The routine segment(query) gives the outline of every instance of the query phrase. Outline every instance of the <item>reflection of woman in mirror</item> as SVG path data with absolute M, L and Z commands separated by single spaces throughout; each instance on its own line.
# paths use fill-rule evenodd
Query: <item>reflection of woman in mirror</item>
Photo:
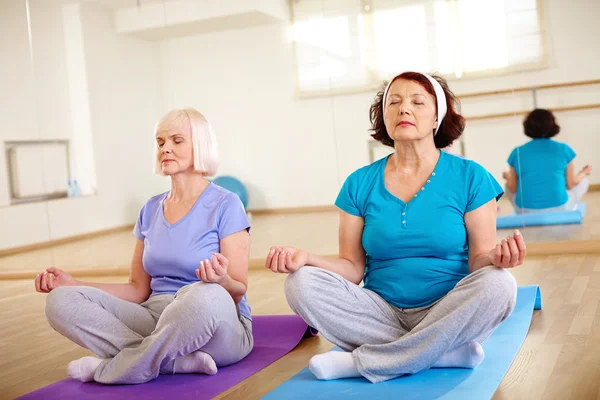
M 568 145 L 551 139 L 560 132 L 560 127 L 556 124 L 554 116 L 549 110 L 541 109 L 535 109 L 526 118 L 523 124 L 525 135 L 533 139 L 528 143 L 513 150 L 508 158 L 509 170 L 502 175 L 506 181 L 506 192 L 516 211 L 521 213 L 530 212 L 568 210 L 574 210 L 578 203 L 588 190 L 589 184 L 587 176 L 591 174 L 592 169 L 591 165 L 586 165 L 579 173 L 575 173 L 574 159 L 576 154 Z
M 215 175 L 218 165 L 217 143 L 209 122 L 196 109 L 170 110 L 155 126 L 155 173 L 170 177 L 172 190 L 150 198 L 142 208 L 133 232 L 137 239 L 132 261 L 129 282 L 122 284 L 80 282 L 61 269 L 51 268 L 36 277 L 36 291 L 47 293 L 46 312 L 49 323 L 54 329 L 74 342 L 91 350 L 101 358 L 85 357 L 69 363 L 68 372 L 74 379 L 112 384 L 130 384 L 148 382 L 160 374 L 189 373 L 216 374 L 218 366 L 225 366 L 243 359 L 253 348 L 251 314 L 246 299 L 249 247 L 249 225 L 241 200 L 234 194 L 210 182 L 205 177 Z
M 372 382 L 379 382 L 432 367 L 453 367 L 474 368 L 484 357 L 481 345 L 513 310 L 516 294 L 516 281 L 506 269 L 520 265 L 525 255 L 525 242 L 518 231 L 496 246 L 496 205 L 503 192 L 493 177 L 478 163 L 440 151 L 462 135 L 465 120 L 458 112 L 456 100 L 443 79 L 415 72 L 407 72 L 397 76 L 376 97 L 370 111 L 373 138 L 395 149 L 392 154 L 353 172 L 346 180 L 335 203 L 340 209 L 339 242 L 339 259 L 327 259 L 293 247 L 272 247 L 265 264 L 274 272 L 289 273 L 285 283 L 286 297 L 293 310 L 345 352 L 331 352 L 315 356 L 310 361 L 310 369 L 320 379 L 335 379 L 362 375 Z

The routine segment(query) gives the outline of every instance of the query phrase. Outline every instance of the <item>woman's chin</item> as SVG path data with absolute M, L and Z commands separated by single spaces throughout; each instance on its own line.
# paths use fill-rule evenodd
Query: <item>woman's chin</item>
M 178 172 L 176 168 L 171 168 L 167 166 L 162 168 L 162 174 L 165 176 L 172 176 L 176 174 Z
M 405 129 L 397 129 L 390 137 L 396 142 L 405 142 L 410 141 L 421 140 L 425 139 L 428 135 L 424 135 L 413 129 L 409 129 L 403 128 Z
M 394 142 L 407 142 L 414 141 L 420 139 L 419 135 L 413 134 L 401 133 L 403 134 L 395 134 L 391 137 Z
M 193 166 L 191 166 L 185 169 L 183 169 L 178 166 L 167 166 L 162 168 L 162 174 L 165 176 L 169 176 L 171 177 L 177 175 L 194 175 L 199 173 L 194 170 Z

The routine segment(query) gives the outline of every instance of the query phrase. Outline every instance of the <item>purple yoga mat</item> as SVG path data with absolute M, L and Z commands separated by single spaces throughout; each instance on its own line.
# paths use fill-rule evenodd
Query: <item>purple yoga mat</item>
M 147 383 L 138 385 L 104 385 L 96 383 L 82 383 L 71 378 L 60 381 L 18 398 L 20 400 L 35 400 L 106 399 L 114 400 L 121 399 L 142 399 L 146 400 L 159 399 L 171 400 L 176 399 L 209 399 L 227 390 L 280 358 L 289 352 L 306 336 L 312 336 L 317 333 L 311 329 L 307 329 L 307 324 L 299 317 L 295 315 L 284 315 L 280 316 L 253 316 L 253 333 L 255 340 L 254 349 L 245 359 L 231 366 L 220 368 L 217 374 L 213 376 L 190 374 L 161 375 L 156 379 Z

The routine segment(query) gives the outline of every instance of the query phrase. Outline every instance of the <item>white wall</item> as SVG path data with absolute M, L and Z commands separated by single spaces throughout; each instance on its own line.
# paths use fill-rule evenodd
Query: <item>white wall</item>
M 158 191 L 168 188 L 165 179 L 152 175 L 153 157 L 153 126 L 160 113 L 158 106 L 159 95 L 157 51 L 155 43 L 116 35 L 112 13 L 93 6 L 86 6 L 81 9 L 84 43 L 86 56 L 93 141 L 98 195 L 85 198 L 49 202 L 50 210 L 50 225 L 53 238 L 65 237 L 80 233 L 120 226 L 134 222 L 140 208 L 147 199 Z M 74 212 L 77 217 L 64 218 Z
M 249 187 L 250 207 L 279 207 L 295 205 L 307 206 L 331 203 L 338 189 L 338 183 L 331 99 L 325 98 L 308 101 L 294 99 L 294 66 L 285 25 L 270 26 L 170 40 L 162 43 L 161 54 L 165 99 L 169 108 L 191 106 L 203 112 L 212 123 L 218 138 L 222 162 L 219 174 L 230 174 L 240 178 Z
M 223 155 L 222 174 L 234 174 L 250 187 L 250 208 L 272 208 L 332 204 L 345 176 L 357 168 L 368 163 L 368 109 L 375 92 L 315 99 L 296 99 L 294 95 L 295 72 L 292 49 L 286 24 L 167 40 L 161 44 L 161 54 L 164 89 L 169 106 L 194 106 L 206 113 L 215 126 Z M 600 78 L 600 54 L 597 43 L 600 28 L 594 16 L 600 15 L 600 2 L 589 0 L 577 0 L 566 5 L 562 0 L 546 0 L 544 4 L 549 34 L 550 68 L 511 74 L 505 76 L 450 82 L 451 88 L 458 94 L 560 82 Z M 467 156 L 483 164 L 501 181 L 501 171 L 506 168 L 506 159 L 514 146 L 524 143 L 527 139 L 522 133 L 522 116 L 508 118 L 468 122 L 464 139 Z M 573 146 L 578 154 L 577 164 L 591 163 L 600 166 L 600 157 L 595 149 L 600 148 L 600 113 L 594 110 L 556 114 L 564 133 L 557 137 Z M 529 109 L 533 106 L 530 93 L 516 94 L 463 100 L 464 115 L 477 115 Z M 547 107 L 588 102 L 600 102 L 600 90 L 577 88 L 539 93 L 538 107 Z M 600 173 L 592 176 L 592 182 L 600 183 Z
M 18 206 L 9 206 L 8 174 L 5 156 L 4 141 L 45 139 L 67 139 L 71 137 L 71 113 L 66 74 L 64 41 L 62 35 L 60 9 L 53 9 L 32 1 L 30 9 L 32 46 L 33 53 L 31 52 L 27 20 L 27 12 L 24 1 L 10 0 L 3 3 L 0 19 L 0 25 L 3 32 L 0 36 L 0 86 L 3 92 L 0 96 L 0 119 L 4 128 L 0 133 L 1 148 L 0 153 L 0 218 L 3 228 L 0 232 L 0 248 L 9 248 L 50 239 L 46 203 L 40 203 Z
M 0 98 L 0 121 L 2 121 L 2 129 L 0 133 L 0 140 L 2 144 L 0 148 L 0 207 L 9 204 L 10 198 L 8 188 L 8 174 L 6 165 L 4 141 L 12 138 L 38 136 L 38 131 L 34 91 L 33 72 L 30 58 L 26 11 L 24 1 L 4 1 L 0 15 L 0 87 L 2 91 Z
M 143 202 L 153 194 L 168 187 L 164 179 L 152 175 L 152 127 L 159 114 L 158 54 L 156 43 L 115 35 L 113 13 L 92 5 L 85 5 L 79 9 L 85 52 L 85 71 L 88 85 L 89 117 L 92 133 L 97 182 L 97 195 L 38 203 L 0 207 L 0 218 L 3 228 L 0 232 L 0 249 L 12 248 L 133 223 Z M 9 128 L 10 138 L 45 137 L 59 131 L 68 132 L 73 123 L 68 77 L 66 73 L 64 49 L 65 45 L 60 8 L 39 10 L 46 23 L 43 27 L 33 24 L 37 9 L 32 8 L 32 27 L 46 33 L 44 49 L 38 54 L 34 47 L 34 59 L 45 59 L 46 63 L 36 63 L 35 81 L 41 88 L 36 95 L 23 95 L 34 91 L 29 57 L 25 14 L 15 0 L 11 15 L 4 11 L 0 14 L 10 20 L 11 35 L 1 35 L 2 56 L 17 59 L 14 63 L 0 63 L 10 74 L 0 74 L 0 78 L 13 86 L 17 97 L 1 95 L 3 118 Z M 37 103 L 41 111 L 38 116 L 31 113 Z M 6 194 L 2 185 L 2 196 L 8 198 Z

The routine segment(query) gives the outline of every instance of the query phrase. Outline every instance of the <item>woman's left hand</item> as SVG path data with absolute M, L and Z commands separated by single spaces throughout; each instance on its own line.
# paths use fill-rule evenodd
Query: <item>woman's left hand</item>
M 512 268 L 522 264 L 526 254 L 526 247 L 524 239 L 521 233 L 517 230 L 515 230 L 513 236 L 510 236 L 505 239 L 493 249 L 489 251 L 488 256 L 492 265 L 502 268 Z
M 592 166 L 588 164 L 589 165 L 586 165 L 582 168 L 581 173 L 585 174 L 585 176 L 587 176 L 591 175 L 592 171 Z
M 214 253 L 210 260 L 204 260 L 200 262 L 199 269 L 196 269 L 196 274 L 199 279 L 204 282 L 222 284 L 227 279 L 228 275 L 227 273 L 229 260 L 226 257 L 219 253 Z

